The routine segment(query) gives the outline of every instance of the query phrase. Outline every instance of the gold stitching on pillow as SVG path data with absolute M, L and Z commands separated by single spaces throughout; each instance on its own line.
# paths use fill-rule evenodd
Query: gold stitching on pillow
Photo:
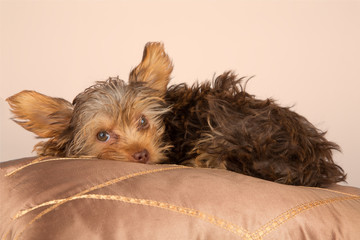
M 6 177 L 10 176 L 23 169 L 27 167 L 31 166 L 35 164 L 46 162 L 62 160 L 67 160 L 84 159 L 88 159 L 90 158 L 85 156 L 73 158 L 64 157 L 62 158 L 53 158 L 47 159 L 46 160 L 47 156 L 42 156 L 44 157 L 39 157 L 35 159 L 29 163 L 19 167 L 18 168 L 14 170 L 9 173 L 5 174 Z
M 56 204 L 62 202 L 60 201 L 64 201 L 64 199 L 60 199 L 56 200 L 53 200 L 43 203 L 31 208 L 24 210 L 19 211 L 12 219 L 14 220 L 21 217 L 29 212 L 30 212 L 39 208 L 47 206 Z
M 339 201 L 343 201 L 356 199 L 360 199 L 360 196 L 354 195 L 350 196 L 348 196 L 332 198 L 328 199 L 320 200 L 302 204 L 296 207 L 292 208 L 273 219 L 266 224 L 259 228 L 258 230 L 251 234 L 251 237 L 248 239 L 261 239 L 267 234 L 274 230 L 287 221 L 292 218 L 304 211 L 323 205 L 324 205 Z
M 171 211 L 185 215 L 197 218 L 210 223 L 231 232 L 244 237 L 249 237 L 250 233 L 246 230 L 241 227 L 234 224 L 225 220 L 208 214 L 195 209 L 184 207 L 174 205 L 169 203 L 163 202 L 159 202 L 154 200 L 148 199 L 141 199 L 123 196 L 115 195 L 86 194 L 84 195 L 74 196 L 70 198 L 64 199 L 60 199 L 47 202 L 39 205 L 30 209 L 22 211 L 16 215 L 16 218 L 20 217 L 31 211 L 43 206 L 49 205 L 80 199 L 90 199 L 107 200 L 118 201 L 126 203 L 147 206 L 159 208 Z
M 198 210 L 174 205 L 169 203 L 156 201 L 149 199 L 141 199 L 115 195 L 86 194 L 82 195 L 77 195 L 64 199 L 60 199 L 47 202 L 30 209 L 22 211 L 16 215 L 16 219 L 31 211 L 43 206 L 62 203 L 79 199 L 91 199 L 108 200 L 119 201 L 127 203 L 148 206 L 155 207 L 175 212 L 197 218 L 210 223 L 240 236 L 247 240 L 261 239 L 266 235 L 280 226 L 287 221 L 304 211 L 323 205 L 335 202 L 355 199 L 359 199 L 360 196 L 349 196 L 320 200 L 302 204 L 288 210 L 261 227 L 253 233 L 251 233 L 245 229 L 235 224 L 205 213 Z
M 190 167 L 177 165 L 175 166 L 168 167 L 164 168 L 161 168 L 137 172 L 113 179 L 97 185 L 82 191 L 76 194 L 65 199 L 63 199 L 56 203 L 50 207 L 44 210 L 39 214 L 32 219 L 24 228 L 24 229 L 15 236 L 15 240 L 19 239 L 23 232 L 32 224 L 43 216 L 55 209 L 61 205 L 71 200 L 72 198 L 77 197 L 98 189 L 111 185 L 124 180 L 143 175 L 155 173 L 164 171 L 180 169 L 188 168 Z M 26 212 L 25 214 L 35 209 L 37 208 L 32 208 L 32 210 Z M 23 216 L 24 214 L 20 215 Z

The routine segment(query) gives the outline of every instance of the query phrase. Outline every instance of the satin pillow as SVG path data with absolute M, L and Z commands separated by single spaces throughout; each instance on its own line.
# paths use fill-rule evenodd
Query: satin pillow
M 149 165 L 105 160 L 81 158 L 25 158 L 1 163 L 0 182 L 1 197 L 0 216 L 0 232 L 2 240 L 13 239 L 78 239 L 82 240 L 103 239 L 167 239 L 249 239 L 290 239 L 294 240 L 315 239 L 360 239 L 360 189 L 335 185 L 326 189 L 282 185 L 223 170 L 211 169 L 197 169 L 174 165 Z

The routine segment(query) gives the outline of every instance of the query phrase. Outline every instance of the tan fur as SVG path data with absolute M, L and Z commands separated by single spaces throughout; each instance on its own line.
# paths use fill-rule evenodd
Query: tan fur
M 50 138 L 56 136 L 67 128 L 71 118 L 73 107 L 68 101 L 60 98 L 54 98 L 32 91 L 23 91 L 6 99 L 12 109 L 12 113 L 16 116 L 12 119 L 26 129 L 38 135 L 38 137 L 45 138 Z
M 131 71 L 129 78 L 129 83 L 136 82 L 145 82 L 149 84 L 153 89 L 159 90 L 159 92 L 163 94 L 166 92 L 167 86 L 171 78 L 170 77 L 173 67 L 171 60 L 165 52 L 164 47 L 162 43 L 148 43 L 145 47 L 142 60 L 140 64 L 136 68 Z

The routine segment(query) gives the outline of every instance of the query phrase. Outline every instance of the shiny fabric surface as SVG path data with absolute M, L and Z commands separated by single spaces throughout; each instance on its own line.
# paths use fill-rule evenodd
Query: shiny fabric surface
M 0 180 L 0 235 L 2 240 L 15 239 L 55 239 L 78 239 L 82 240 L 103 239 L 219 239 L 290 239 L 294 240 L 301 239 L 360 239 L 360 189 L 335 185 L 326 189 L 282 185 L 223 170 L 211 169 L 197 169 L 174 165 L 150 165 L 84 158 L 25 158 L 1 163 Z

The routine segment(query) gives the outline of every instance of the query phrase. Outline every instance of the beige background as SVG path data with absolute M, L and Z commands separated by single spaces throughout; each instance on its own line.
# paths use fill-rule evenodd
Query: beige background
M 359 125 L 360 119 L 360 1 L 354 1 L 217 1 L 87 1 L 36 1 L 0 0 L 0 7 L 0 103 L 1 111 L 0 160 L 4 161 L 31 155 L 32 147 L 37 141 L 34 136 L 11 121 L 6 98 L 24 89 L 36 90 L 51 96 L 61 97 L 71 101 L 78 93 L 98 80 L 104 80 L 110 76 L 118 76 L 126 80 L 130 69 L 140 61 L 144 44 L 149 41 L 162 41 L 175 64 L 172 83 L 190 82 L 212 78 L 213 74 L 232 69 L 245 76 L 257 75 L 248 85 L 248 91 L 262 98 L 273 97 L 283 105 L 290 106 L 295 104 L 294 109 L 305 116 L 319 128 L 328 131 L 328 138 L 340 144 L 344 152 L 335 154 L 335 159 L 348 173 L 348 183 L 360 187 L 360 129 Z

